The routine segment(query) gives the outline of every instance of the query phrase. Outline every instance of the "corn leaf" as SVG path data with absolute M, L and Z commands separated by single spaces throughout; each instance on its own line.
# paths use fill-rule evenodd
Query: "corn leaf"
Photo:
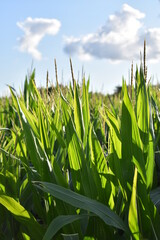
M 75 207 L 86 210 L 90 212 L 95 214 L 103 220 L 107 225 L 112 226 L 116 228 L 124 230 L 127 233 L 129 233 L 128 227 L 126 226 L 120 217 L 103 204 L 97 201 L 91 199 L 87 197 L 74 192 L 70 190 L 51 183 L 43 182 L 35 182 L 34 184 L 39 188 L 44 191 L 51 194 L 53 196 L 64 201 L 69 204 L 70 204 Z
M 44 231 L 44 230 L 37 222 L 31 213 L 30 213 L 21 205 L 15 200 L 12 198 L 6 195 L 2 194 L 0 194 L 0 204 L 1 204 L 10 212 L 11 212 L 16 219 L 18 221 L 26 227 L 31 237 L 36 240 L 37 239 L 41 239 L 43 235 Z
M 145 165 L 142 150 L 142 144 L 138 127 L 134 111 L 130 100 L 128 95 L 127 88 L 126 84 L 125 83 L 124 90 L 124 96 L 123 103 L 125 106 L 125 112 L 130 115 L 130 130 L 128 129 L 129 133 L 131 129 L 132 131 L 132 145 L 130 146 L 125 142 L 128 145 L 124 147 L 132 147 L 132 160 L 136 166 L 138 171 L 140 174 L 144 182 L 146 183 L 146 176 Z M 127 124 L 126 122 L 126 126 L 127 128 Z M 131 138 L 130 141 L 131 143 Z
M 88 133 L 89 129 L 90 117 L 89 104 L 88 89 L 86 85 L 85 84 L 85 79 L 83 79 L 83 85 L 82 100 L 82 107 L 83 117 L 84 123 L 85 135 L 84 133 L 85 137 L 85 141 L 86 140 Z M 89 85 L 89 80 L 88 83 Z
M 130 229 L 133 235 L 134 239 L 140 239 L 139 232 L 138 214 L 137 203 L 137 177 L 138 175 L 137 168 L 135 168 L 133 183 L 132 189 L 132 193 L 131 200 L 129 208 L 128 220 Z
M 17 110 L 18 111 L 20 120 L 22 124 L 24 130 L 27 148 L 33 165 L 40 175 L 41 175 L 42 179 L 50 180 L 51 182 L 51 178 L 53 180 L 52 168 L 48 158 L 45 151 L 44 151 L 40 145 L 39 141 L 37 140 L 26 118 L 20 107 L 18 99 L 16 95 L 13 90 L 13 89 L 10 88 L 11 93 Z
M 74 118 L 76 130 L 78 136 L 81 141 L 83 141 L 84 130 L 83 117 L 81 109 L 79 95 L 78 96 L 78 91 L 77 86 L 75 81 L 74 83 Z
M 64 121 L 66 130 L 66 139 L 68 150 L 68 154 L 71 171 L 72 176 L 72 180 L 75 191 L 76 190 L 83 192 L 88 196 L 92 196 L 92 193 L 94 193 L 94 189 L 92 186 L 91 188 L 90 179 L 92 183 L 91 175 L 89 170 L 89 166 L 87 166 L 87 162 L 82 148 L 82 144 L 81 144 L 76 131 L 72 120 L 69 114 L 68 110 L 68 106 L 64 98 L 62 98 L 62 102 L 63 116 Z
M 63 215 L 59 216 L 54 219 L 53 219 L 48 228 L 42 240 L 51 240 L 60 229 L 66 225 L 75 222 L 73 221 L 83 220 L 89 216 L 90 215 Z

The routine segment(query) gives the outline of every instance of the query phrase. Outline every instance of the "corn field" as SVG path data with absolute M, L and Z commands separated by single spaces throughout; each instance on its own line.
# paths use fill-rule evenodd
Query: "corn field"
M 160 239 L 160 122 L 159 99 L 155 89 L 146 82 L 144 71 L 142 67 L 136 69 L 135 78 L 135 84 L 128 89 L 124 80 L 121 95 L 109 101 L 101 100 L 96 96 L 89 93 L 89 82 L 84 79 L 81 87 L 74 79 L 65 93 L 57 84 L 57 88 L 49 94 L 48 89 L 41 94 L 35 84 L 35 75 L 34 70 L 29 79 L 26 78 L 23 92 L 18 95 L 14 89 L 10 86 L 11 98 L 0 99 L 0 235 L 0 239 L 8 240 L 12 239 L 21 240 L 82 239 L 86 240 L 125 239 Z

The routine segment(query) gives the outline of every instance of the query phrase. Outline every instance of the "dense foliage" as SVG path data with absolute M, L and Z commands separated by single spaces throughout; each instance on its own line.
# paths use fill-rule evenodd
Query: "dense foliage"
M 56 239 L 160 239 L 160 190 L 159 186 L 160 180 L 160 156 L 159 152 L 160 142 L 160 127 L 159 102 L 157 90 L 146 83 L 142 68 L 136 70 L 135 79 L 135 86 L 128 90 L 124 81 L 121 93 L 110 97 L 89 93 L 89 80 L 86 84 L 84 79 L 81 87 L 74 81 L 72 86 L 62 89 L 58 86 L 52 91 L 44 90 L 40 92 L 36 87 L 34 72 L 25 82 L 24 90 L 19 97 L 13 88 L 10 88 L 12 98 L 5 98 L 0 100 L 0 211 L 0 239 L 41 239 L 45 240 Z

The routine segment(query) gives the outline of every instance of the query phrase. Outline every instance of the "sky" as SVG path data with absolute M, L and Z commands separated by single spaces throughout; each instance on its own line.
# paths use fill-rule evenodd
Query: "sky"
M 0 0 L 0 7 L 1 10 L 0 19 L 0 97 L 9 94 L 8 85 L 12 86 L 18 91 L 23 88 L 25 76 L 30 74 L 34 68 L 36 72 L 36 82 L 37 86 L 45 86 L 46 80 L 46 73 L 49 72 L 49 79 L 52 84 L 56 84 L 54 68 L 54 58 L 57 62 L 59 83 L 68 85 L 71 80 L 69 60 L 71 56 L 75 78 L 80 82 L 84 75 L 86 79 L 90 78 L 90 90 L 101 92 L 105 94 L 113 92 L 117 86 L 121 85 L 123 76 L 127 83 L 129 83 L 130 77 L 130 71 L 132 62 L 136 71 L 136 65 L 140 66 L 140 53 L 143 53 L 143 43 L 145 38 L 147 45 L 147 60 L 148 78 L 155 84 L 160 81 L 160 0 L 128 0 L 124 1 L 120 0 L 83 0 L 79 1 L 67 0 L 69 1 L 61 0 L 57 1 L 53 0 L 13 0 Z

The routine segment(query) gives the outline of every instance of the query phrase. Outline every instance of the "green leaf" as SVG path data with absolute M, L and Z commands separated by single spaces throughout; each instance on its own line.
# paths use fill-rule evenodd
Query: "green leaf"
M 39 137 L 39 135 L 38 130 L 36 125 L 37 123 L 37 119 L 32 113 L 28 111 L 23 101 L 21 100 L 19 100 L 20 107 L 22 110 L 25 116 L 33 131 L 36 136 Z
M 48 150 L 50 148 L 50 144 L 48 136 L 48 130 L 46 125 L 47 125 L 45 121 L 44 115 L 40 106 L 39 105 L 38 111 L 39 109 L 39 116 L 38 114 L 39 119 L 40 129 L 40 137 L 42 144 L 44 148 L 44 150 Z
M 107 107 L 106 110 L 107 117 L 101 113 L 106 122 L 109 127 L 109 137 L 108 156 L 109 165 L 110 169 L 117 179 L 121 188 L 122 193 L 124 198 L 127 198 L 126 193 L 125 182 L 123 176 L 123 170 L 121 165 L 122 157 L 122 145 L 120 132 L 120 128 L 118 120 L 117 120 L 115 115 L 112 112 L 111 113 Z
M 37 239 L 41 239 L 43 235 L 44 231 L 43 229 L 37 222 L 31 213 L 28 212 L 22 205 L 12 198 L 6 195 L 0 194 L 0 204 L 2 204 L 8 211 L 12 213 L 16 220 L 22 224 L 26 227 L 31 237 L 36 240 Z
M 26 143 L 29 154 L 31 161 L 35 168 L 37 170 L 41 177 L 41 179 L 49 181 L 53 180 L 52 168 L 46 153 L 42 148 L 39 141 L 37 140 L 31 127 L 27 121 L 23 112 L 21 108 L 17 97 L 16 94 L 12 88 L 10 88 L 11 94 L 18 113 L 19 114 L 19 118 L 22 124 L 25 136 Z
M 134 144 L 134 140 L 133 137 L 134 137 L 132 124 L 136 124 L 138 124 L 135 122 L 133 123 L 134 119 L 134 114 L 132 105 L 128 96 L 128 92 L 125 83 L 124 86 L 124 96 L 122 106 L 122 112 L 121 125 L 121 129 L 122 149 L 122 157 L 121 166 L 123 174 L 123 178 L 124 178 L 126 184 L 130 184 L 131 187 L 132 185 L 134 173 L 134 166 L 132 162 L 134 153 L 133 151 L 132 140 Z
M 89 128 L 90 118 L 89 103 L 88 94 L 89 80 L 88 82 L 88 86 L 85 85 L 85 79 L 83 79 L 83 85 L 82 100 L 82 108 L 83 116 L 85 131 L 85 138 L 87 137 Z
M 90 185 L 91 175 L 89 167 L 85 158 L 85 155 L 83 151 L 82 145 L 78 137 L 71 117 L 69 113 L 68 106 L 64 98 L 62 96 L 62 101 L 63 117 L 65 125 L 66 135 L 66 139 L 68 150 L 68 155 L 71 172 L 72 176 L 72 180 L 75 191 L 79 191 L 83 194 L 85 191 L 85 195 L 90 196 L 92 196 L 92 193 L 94 193 L 94 188 Z
M 78 91 L 77 86 L 75 81 L 74 83 L 74 117 L 75 125 L 77 133 L 78 136 L 81 141 L 83 140 L 84 131 L 83 120 L 82 110 L 80 105 L 80 101 L 78 93 Z
M 66 102 L 64 98 L 62 98 L 62 102 L 63 116 L 64 122 L 66 129 L 66 139 L 68 147 L 68 151 L 69 155 L 70 165 L 71 169 L 78 170 L 81 168 L 82 162 L 82 153 L 80 149 L 80 143 L 77 137 L 77 135 L 70 116 L 68 111 L 68 107 Z
M 60 216 L 59 216 L 54 219 L 53 219 L 48 228 L 42 240 L 51 240 L 60 229 L 66 225 L 75 222 L 73 221 L 82 220 L 85 218 L 89 216 L 90 215 L 62 215 Z
M 87 197 L 74 192 L 70 190 L 54 184 L 45 182 L 35 182 L 35 185 L 39 188 L 45 192 L 49 193 L 53 196 L 75 207 L 86 210 L 95 214 L 103 220 L 107 225 L 112 226 L 116 228 L 124 230 L 127 233 L 129 233 L 128 227 L 127 227 L 119 216 L 108 208 L 108 207 L 101 203 L 97 201 L 91 199 Z
M 137 168 L 135 168 L 133 183 L 132 190 L 131 200 L 129 208 L 128 220 L 130 229 L 133 235 L 134 239 L 140 239 L 139 232 L 138 214 L 137 203 L 137 196 L 136 198 L 137 192 L 137 177 L 138 175 Z
M 93 163 L 94 163 L 97 168 L 98 173 L 107 173 L 108 171 L 107 163 L 101 146 L 99 141 L 98 140 L 98 139 L 94 131 L 93 127 L 92 125 L 90 129 L 89 138 L 90 142 L 89 142 L 91 153 L 91 159 Z M 102 187 L 106 187 L 105 186 L 106 181 L 103 181 L 104 179 L 102 181 Z
M 154 189 L 150 192 L 150 196 L 153 203 L 159 210 L 160 208 L 160 187 Z
M 146 175 L 144 158 L 143 157 L 142 144 L 138 127 L 134 111 L 130 100 L 128 95 L 127 88 L 126 84 L 125 83 L 124 90 L 124 96 L 123 103 L 125 107 L 125 112 L 128 116 L 128 119 L 130 119 L 130 129 L 127 130 L 131 133 L 130 137 L 132 137 L 132 141 L 130 138 L 130 143 L 132 142 L 132 146 L 130 146 L 125 142 L 123 143 L 128 145 L 126 146 L 124 144 L 124 147 L 128 148 L 126 147 L 132 148 L 129 150 L 133 152 L 130 153 L 130 157 L 132 154 L 132 160 L 136 166 L 138 171 L 140 174 L 145 184 L 146 182 Z M 127 128 L 127 124 L 126 122 L 126 126 Z M 130 174 L 130 173 L 131 172 L 127 173 Z M 123 119 L 123 116 L 122 117 Z
M 59 144 L 64 148 L 66 147 L 65 142 L 63 139 L 56 126 L 54 123 L 54 122 L 51 116 L 48 112 L 48 109 L 47 109 L 43 100 L 41 97 L 39 92 L 38 91 L 38 90 L 35 85 L 34 81 L 32 79 L 31 84 L 31 85 L 38 99 L 39 104 L 43 110 L 43 111 L 47 118 L 52 128 L 55 132 L 56 133 Z
M 149 110 L 148 95 L 146 89 L 145 81 L 144 78 L 143 74 L 143 70 L 141 67 L 140 71 L 140 75 L 137 68 L 137 70 L 136 74 L 137 88 L 138 93 L 137 94 L 137 116 L 138 126 L 142 132 L 143 133 L 148 133 L 149 127 Z M 142 140 L 145 143 L 147 140 L 147 135 L 144 134 Z
M 146 164 L 145 165 L 146 170 L 147 184 L 147 189 L 150 190 L 152 188 L 154 172 L 155 165 L 155 161 L 154 144 L 154 128 L 153 123 L 152 110 L 150 97 L 149 88 L 148 89 L 149 106 L 149 115 L 150 113 L 149 120 L 149 130 L 148 134 L 149 136 L 147 150 Z
M 25 233 L 22 231 L 23 240 L 31 240 L 30 236 L 29 236 Z

